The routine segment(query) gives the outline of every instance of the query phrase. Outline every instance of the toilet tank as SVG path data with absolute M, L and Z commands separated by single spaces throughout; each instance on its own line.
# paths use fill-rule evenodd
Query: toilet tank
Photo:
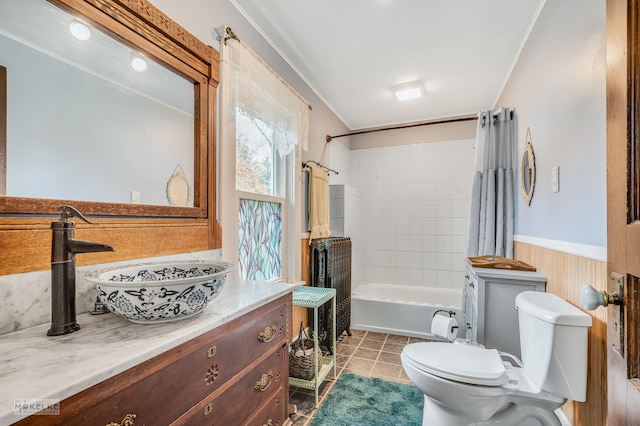
M 588 328 L 592 323 L 592 317 L 554 294 L 540 292 L 526 291 L 517 295 L 515 303 L 518 314 L 522 362 L 528 377 L 540 388 L 553 394 L 577 401 L 584 401 L 586 397 L 588 343 Z

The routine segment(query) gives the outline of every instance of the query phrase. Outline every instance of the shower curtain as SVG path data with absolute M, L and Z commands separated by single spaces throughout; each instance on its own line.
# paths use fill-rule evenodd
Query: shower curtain
M 467 253 L 469 257 L 492 255 L 513 258 L 514 210 L 515 186 L 515 169 L 514 164 L 516 121 L 515 112 L 510 109 L 502 108 L 496 112 L 489 110 L 480 112 L 478 116 L 475 167 L 471 196 Z

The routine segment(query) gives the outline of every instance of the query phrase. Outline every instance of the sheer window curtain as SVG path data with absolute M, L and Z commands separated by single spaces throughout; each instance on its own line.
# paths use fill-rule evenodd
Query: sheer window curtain
M 308 148 L 308 118 L 309 104 L 244 43 L 236 40 L 228 40 L 222 47 L 222 67 L 226 68 L 227 81 L 221 81 L 221 87 L 224 83 L 233 96 L 234 104 L 247 115 L 258 119 L 267 124 L 273 131 L 273 141 L 279 154 L 283 156 L 289 154 L 299 145 L 306 152 Z M 223 30 L 218 30 L 219 34 L 224 34 Z
M 300 199 L 301 193 L 299 161 L 302 149 L 307 150 L 309 104 L 254 52 L 239 39 L 223 42 L 227 27 L 216 28 L 221 41 L 221 78 L 219 90 L 219 176 L 219 216 L 223 231 L 223 257 L 232 262 L 238 263 L 239 194 L 236 190 L 236 109 L 240 109 L 244 114 L 262 120 L 272 131 L 271 138 L 279 155 L 290 158 L 284 174 L 283 192 L 280 196 L 283 203 L 282 256 L 282 279 L 292 283 L 300 280 L 300 247 L 295 238 L 301 225 Z
M 480 112 L 478 116 L 475 168 L 471 196 L 467 254 L 470 257 L 494 255 L 513 258 L 515 179 L 515 150 L 516 116 L 514 110 L 502 108 L 496 112 L 489 110 Z

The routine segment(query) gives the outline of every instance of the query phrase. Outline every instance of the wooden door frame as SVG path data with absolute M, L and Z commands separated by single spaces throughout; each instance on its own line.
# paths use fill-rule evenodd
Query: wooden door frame
M 640 182 L 640 140 L 638 132 L 640 105 L 640 53 L 638 49 L 638 12 L 640 0 L 607 0 L 607 196 L 608 274 L 611 278 L 615 272 L 625 275 L 625 303 L 622 310 L 615 307 L 607 308 L 607 386 L 607 417 L 609 425 L 640 424 L 640 391 L 638 353 L 638 335 L 640 318 L 639 287 L 638 279 L 629 279 L 630 275 L 640 276 L 636 254 L 640 249 L 636 247 L 634 236 L 640 232 L 640 185 L 632 182 Z M 616 279 L 610 279 L 607 288 L 610 293 L 618 292 L 618 286 Z M 624 330 L 624 338 L 620 338 L 619 330 Z
M 6 67 L 0 65 L 0 196 L 6 195 L 6 166 L 7 154 L 6 149 L 7 127 L 7 74 Z

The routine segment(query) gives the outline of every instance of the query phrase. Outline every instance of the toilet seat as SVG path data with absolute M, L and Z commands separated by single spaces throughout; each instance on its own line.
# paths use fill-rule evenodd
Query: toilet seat
M 415 368 L 438 377 L 464 383 L 486 386 L 500 386 L 509 381 L 509 377 L 506 373 L 506 369 L 499 354 L 496 349 L 486 349 L 471 345 L 454 345 L 449 343 L 435 342 L 425 342 L 408 345 L 403 350 L 402 357 Z

